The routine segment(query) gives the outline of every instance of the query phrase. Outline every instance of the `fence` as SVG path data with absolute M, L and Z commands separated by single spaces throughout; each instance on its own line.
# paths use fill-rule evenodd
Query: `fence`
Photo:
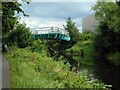
M 66 35 L 69 35 L 69 32 L 66 30 L 61 28 L 55 27 L 44 27 L 40 28 L 34 28 L 33 32 L 32 30 L 33 34 L 47 34 L 54 33 L 58 33 Z

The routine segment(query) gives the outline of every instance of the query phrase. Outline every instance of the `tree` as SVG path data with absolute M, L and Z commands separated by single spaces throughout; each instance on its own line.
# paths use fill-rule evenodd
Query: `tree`
M 119 48 L 120 44 L 120 16 L 119 18 L 120 12 L 120 4 L 119 6 L 120 1 L 115 3 L 113 2 L 107 2 L 109 3 L 102 2 L 98 2 L 93 8 L 93 10 L 97 11 L 96 12 L 95 14 L 97 19 L 98 19 L 100 23 L 99 27 L 98 27 L 101 34 L 98 35 L 105 40 L 102 42 L 107 54 L 111 53 L 120 52 L 120 46 Z
M 17 12 L 19 15 L 20 12 L 23 13 L 24 16 L 29 16 L 26 14 L 25 13 L 21 8 L 20 6 L 22 6 L 20 3 L 16 2 L 12 1 L 14 2 L 2 2 L 2 29 L 3 35 L 10 32 L 10 29 L 11 31 L 18 22 L 18 16 L 15 16 L 15 12 Z M 28 3 L 30 2 L 25 1 Z
M 66 21 L 66 26 L 63 27 L 68 31 L 71 38 L 70 42 L 72 43 L 76 43 L 80 38 L 80 34 L 79 31 L 75 25 L 75 21 L 74 23 L 73 21 L 69 16 L 68 19 Z
M 69 17 L 66 21 L 66 25 L 63 25 L 64 29 L 68 31 L 71 38 L 71 40 L 69 41 L 52 41 L 48 42 L 49 44 L 47 45 L 51 47 L 52 46 L 56 47 L 54 49 L 58 50 L 57 51 L 61 50 L 65 51 L 67 49 L 71 47 L 76 43 L 77 43 L 78 40 L 80 40 L 80 35 L 79 31 L 75 25 L 75 21 L 74 23 L 73 20 Z
M 119 79 L 120 73 L 120 58 L 119 60 L 120 50 L 120 19 L 119 14 L 120 16 L 120 1 L 118 2 L 97 2 L 97 4 L 91 8 L 95 11 L 95 15 L 97 19 L 98 19 L 100 23 L 98 27 L 97 28 L 98 32 L 95 38 L 94 43 L 94 47 L 96 55 L 94 57 L 95 65 L 97 69 L 96 68 L 96 72 L 100 78 L 108 84 L 111 84 L 115 90 L 119 90 L 120 88 L 120 77 Z
M 16 11 L 19 15 L 20 12 L 23 13 L 24 16 L 29 16 L 26 14 L 25 13 L 21 8 L 22 4 L 18 3 L 18 1 L 17 0 L 15 1 L 13 0 L 13 2 L 4 2 L 3 0 L 2 5 L 2 13 L 1 11 L 2 15 L 2 42 L 4 43 L 8 43 L 8 35 L 14 28 L 19 22 L 18 20 L 19 16 L 16 16 Z M 21 0 L 23 1 L 29 4 L 30 3 L 26 0 Z
M 69 41 L 60 40 L 62 41 L 58 40 L 59 41 L 51 41 L 51 40 L 46 42 L 48 43 L 47 46 L 48 44 L 48 49 L 52 57 L 53 56 L 54 56 L 58 58 L 58 57 L 62 55 L 62 56 L 66 58 L 65 51 L 66 49 L 70 48 L 76 43 L 77 43 L 78 40 L 80 40 L 80 34 L 76 26 L 75 27 L 75 22 L 72 22 L 74 21 L 70 18 L 69 17 L 66 21 L 66 25 L 63 25 L 64 29 L 68 31 L 71 38 L 71 40 Z M 56 53 L 57 51 L 58 55 L 55 55 L 54 52 Z
M 10 46 L 11 45 L 15 45 L 21 48 L 27 47 L 28 46 L 32 44 L 33 36 L 28 27 L 27 29 L 26 26 L 23 22 L 23 24 L 17 24 L 17 25 L 14 30 L 12 30 L 8 36 Z
M 95 15 L 96 17 L 100 22 L 101 23 L 102 23 L 106 24 L 109 28 L 109 29 L 114 31 L 115 32 L 119 32 L 120 24 L 119 25 L 120 21 L 120 16 L 119 18 L 120 13 L 119 8 L 120 10 L 120 4 L 119 6 L 120 1 L 115 3 L 113 2 L 105 2 L 107 3 L 103 2 L 97 2 L 97 3 L 92 9 L 96 11 Z

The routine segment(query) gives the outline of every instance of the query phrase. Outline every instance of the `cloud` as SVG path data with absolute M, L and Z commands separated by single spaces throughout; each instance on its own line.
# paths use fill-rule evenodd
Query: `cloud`
M 38 2 L 96 2 L 96 0 L 29 0 L 27 1 Z M 20 2 L 21 2 L 21 0 L 17 0 Z M 111 0 L 107 0 L 109 1 Z M 24 0 L 24 1 L 25 1 L 26 0 Z
M 29 17 L 21 17 L 20 23 L 21 22 L 25 21 L 24 22 L 28 25 L 26 26 L 33 27 L 46 27 L 53 26 L 64 27 L 62 26 L 66 24 L 66 22 L 65 22 L 68 17 L 71 17 L 74 21 L 75 22 L 77 27 L 81 30 L 82 28 L 82 18 L 93 13 L 93 11 L 91 11 L 91 7 L 90 6 L 95 4 L 95 2 L 58 2 L 60 3 L 56 2 L 33 2 L 28 5 L 24 3 L 21 4 L 23 4 L 22 8 L 28 15 L 29 13 Z
M 56 20 L 51 19 L 47 20 L 49 19 L 46 20 L 46 18 L 35 18 L 37 17 L 25 18 L 24 17 L 20 19 L 21 24 L 22 23 L 25 22 L 27 26 L 28 27 L 33 28 L 46 27 L 56 26 L 62 28 L 63 28 L 63 25 L 66 25 L 66 21 L 64 20 L 60 20 L 54 19 Z M 81 18 L 76 18 L 78 19 L 73 19 L 73 20 L 76 24 L 77 27 L 80 31 L 81 33 L 82 29 L 81 19 L 82 20 Z
M 65 21 L 59 20 L 59 22 L 56 20 L 48 19 L 50 20 L 47 19 L 46 21 L 46 18 L 35 18 L 37 17 L 25 18 L 24 17 L 20 19 L 21 24 L 23 22 L 25 22 L 28 28 L 29 27 L 33 27 L 37 28 L 42 27 L 46 27 L 57 26 L 62 28 L 65 23 Z
M 49 18 L 53 18 L 66 19 L 68 17 L 72 17 L 74 19 L 80 17 L 81 17 L 87 14 L 89 15 L 91 13 L 90 8 L 90 6 L 94 3 L 87 2 L 89 3 L 82 2 L 84 3 L 80 3 L 72 2 L 73 3 L 69 2 L 63 2 L 65 3 L 61 2 L 60 3 L 52 2 L 48 2 L 50 3 L 46 2 L 38 2 L 40 3 L 36 2 L 34 2 L 28 5 L 23 6 L 24 9 L 26 13 L 27 13 L 32 17 L 38 17 Z

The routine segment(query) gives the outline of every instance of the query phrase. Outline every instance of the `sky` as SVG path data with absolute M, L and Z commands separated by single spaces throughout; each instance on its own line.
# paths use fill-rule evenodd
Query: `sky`
M 76 24 L 75 24 L 80 31 L 82 31 L 82 18 L 83 18 L 89 15 L 94 13 L 95 12 L 91 10 L 91 5 L 92 7 L 95 3 L 95 1 L 93 2 L 32 2 L 29 4 L 28 4 L 21 2 L 22 3 L 22 7 L 21 7 L 25 12 L 26 13 L 30 16 L 28 17 L 24 17 L 23 15 L 19 15 L 21 16 L 20 22 L 25 22 L 27 26 L 32 28 L 33 26 L 34 28 L 45 27 L 56 26 L 62 28 L 63 28 L 63 25 L 66 25 L 66 21 L 68 17 L 71 17 L 72 19 Z

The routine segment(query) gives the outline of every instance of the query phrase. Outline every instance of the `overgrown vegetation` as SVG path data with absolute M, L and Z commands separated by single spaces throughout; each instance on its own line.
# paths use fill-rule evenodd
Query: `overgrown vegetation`
M 69 17 L 68 17 L 66 21 L 66 25 L 63 25 L 66 31 L 67 30 L 68 31 L 71 38 L 70 42 L 69 40 L 69 45 L 72 45 L 76 43 L 80 38 L 80 34 L 78 28 L 76 26 L 74 21 Z
M 99 82 L 97 79 L 94 79 L 90 81 L 88 81 L 87 77 L 87 73 L 85 72 L 74 73 L 73 71 L 69 71 L 70 63 L 64 64 L 63 60 L 56 61 L 51 58 L 52 57 L 47 56 L 45 51 L 44 50 L 40 53 L 42 54 L 35 52 L 31 52 L 30 50 L 26 49 L 21 49 L 13 47 L 11 47 L 9 52 L 7 53 L 7 57 L 9 60 L 11 67 L 12 81 L 11 84 L 13 88 L 104 88 L 104 84 Z
M 4 2 L 4 0 L 3 0 L 1 1 L 0 2 L 1 4 L 2 2 L 2 8 L 0 13 L 2 14 L 2 19 L 1 17 L 2 21 L 2 42 L 6 44 L 8 44 L 8 35 L 16 26 L 17 25 L 19 24 L 19 13 L 21 13 L 25 16 L 29 16 L 23 11 L 25 10 L 22 10 L 21 6 L 23 5 L 17 1 L 12 1 L 14 2 L 10 1 L 12 2 Z M 29 4 L 28 0 L 21 0 L 27 3 L 28 4 Z
M 118 90 L 120 89 L 120 54 L 120 47 L 119 49 L 120 43 L 120 30 L 119 32 L 120 26 L 120 16 L 119 18 L 120 13 L 119 8 L 120 10 L 120 1 L 118 2 L 107 2 L 107 3 L 99 2 L 93 7 L 93 11 L 94 9 L 96 13 L 95 13 L 97 18 L 100 22 L 99 26 L 97 27 L 97 31 L 99 31 L 95 34 L 89 33 L 88 32 L 84 33 L 80 33 L 75 25 L 75 22 L 70 18 L 67 19 L 64 28 L 69 31 L 71 38 L 70 42 L 65 41 L 43 40 L 34 40 L 32 39 L 32 35 L 29 30 L 29 28 L 26 28 L 25 24 L 20 24 L 18 21 L 18 16 L 15 16 L 15 12 L 16 10 L 19 14 L 21 12 L 25 15 L 24 11 L 19 7 L 22 5 L 17 2 L 7 2 L 3 3 L 3 16 L 2 20 L 3 42 L 8 44 L 10 46 L 9 51 L 8 53 L 5 53 L 10 63 L 11 67 L 11 80 L 12 78 L 11 87 L 14 88 L 91 88 L 96 89 L 101 88 L 105 88 L 106 85 L 105 85 L 98 80 L 94 78 L 90 80 L 89 79 L 87 75 L 87 71 L 78 72 L 74 72 L 74 70 L 69 68 L 75 63 L 73 62 L 80 63 L 80 64 L 79 68 L 88 67 L 94 67 L 96 74 L 101 81 L 101 78 L 104 82 L 113 86 L 113 89 Z M 66 51 L 72 51 L 84 51 L 84 54 L 79 56 L 75 56 L 65 57 L 67 56 Z M 94 64 L 93 62 L 94 59 Z
M 96 12 L 95 14 L 97 19 L 98 19 L 100 23 L 97 29 L 97 31 L 99 31 L 97 35 L 96 36 L 94 46 L 95 46 L 95 50 L 100 53 L 103 54 L 104 52 L 105 56 L 106 56 L 111 53 L 113 53 L 120 52 L 120 47 L 119 49 L 120 43 L 120 29 L 119 31 L 120 27 L 120 16 L 119 18 L 120 10 L 119 12 L 120 6 L 120 1 L 115 3 L 113 2 L 98 2 L 93 8 Z M 117 61 L 116 64 L 118 64 Z
M 24 48 L 31 45 L 33 40 L 33 36 L 29 29 L 29 27 L 28 29 L 24 23 L 22 24 L 20 24 L 20 23 L 16 25 L 12 31 L 11 29 L 11 32 L 9 34 L 7 39 L 9 39 L 7 41 L 9 46 L 10 45 L 11 47 L 11 45 L 16 46 L 20 48 Z
M 26 14 L 25 13 L 21 8 L 22 4 L 21 4 L 16 1 L 17 2 L 12 1 L 14 2 L 4 2 L 3 0 L 2 5 L 2 32 L 3 36 L 11 31 L 18 22 L 18 16 L 15 16 L 15 10 L 19 15 L 19 13 L 23 13 L 24 16 L 29 16 Z M 30 3 L 26 0 L 25 0 L 25 2 Z
M 120 1 L 115 1 L 117 2 L 97 2 L 97 3 L 93 8 L 94 11 L 95 9 L 95 13 L 96 17 L 99 21 L 100 22 L 98 27 L 97 30 L 98 31 L 94 40 L 94 45 L 93 43 L 94 51 L 96 54 L 93 59 L 94 59 L 95 66 L 97 75 L 105 82 L 112 85 L 114 90 L 120 90 L 120 58 L 120 26 L 120 16 L 119 18 L 120 10 Z
M 78 68 L 88 67 L 92 67 L 93 66 L 92 62 L 93 64 L 93 52 L 92 54 L 93 48 L 93 40 L 94 34 L 90 33 L 85 33 L 87 32 L 83 33 L 82 32 L 80 40 L 74 45 L 73 46 L 73 47 L 66 50 L 67 51 L 73 50 L 73 52 L 78 51 L 79 53 L 79 55 L 75 56 L 73 54 L 73 59 L 80 63 L 80 67 Z M 82 57 L 81 53 L 82 49 L 84 53 Z

